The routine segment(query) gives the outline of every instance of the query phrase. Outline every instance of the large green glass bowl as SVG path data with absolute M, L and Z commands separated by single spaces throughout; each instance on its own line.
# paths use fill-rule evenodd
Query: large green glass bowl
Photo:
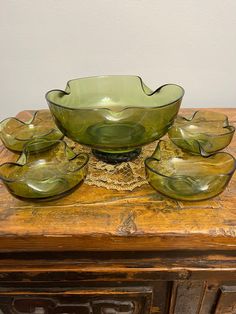
M 233 137 L 235 130 L 234 126 L 229 125 L 228 117 L 223 114 L 217 112 L 209 111 L 196 111 L 190 119 L 184 117 L 178 116 L 175 121 L 173 125 L 168 132 L 169 137 L 175 144 L 181 148 L 194 154 L 197 154 L 207 156 L 218 151 L 223 149 L 229 145 Z
M 3 182 L 11 194 L 19 198 L 34 200 L 48 200 L 58 198 L 63 196 L 74 190 L 84 179 L 87 173 L 87 165 L 89 157 L 86 153 L 75 154 L 67 145 L 64 141 L 59 140 L 49 141 L 45 139 L 37 139 L 26 144 L 22 153 L 17 162 L 7 162 L 0 165 L 0 178 Z M 41 150 L 42 145 L 51 146 L 51 149 L 43 152 Z
M 59 90 L 52 90 L 46 93 L 46 98 L 51 112 L 59 129 L 68 137 L 80 143 L 91 147 L 96 155 L 106 161 L 113 162 L 125 161 L 131 159 L 139 153 L 142 146 L 158 139 L 164 135 L 172 124 L 178 112 L 184 92 L 183 88 L 174 84 L 167 84 L 153 91 L 145 85 L 140 77 L 136 76 L 99 76 L 72 80 L 68 82 L 65 91 Z
M 236 162 L 233 156 L 225 152 L 219 152 L 207 157 L 187 153 L 170 142 L 160 141 L 153 155 L 145 160 L 145 166 L 148 183 L 160 193 L 168 197 L 179 200 L 194 201 L 209 199 L 221 193 L 227 186 L 236 168 Z

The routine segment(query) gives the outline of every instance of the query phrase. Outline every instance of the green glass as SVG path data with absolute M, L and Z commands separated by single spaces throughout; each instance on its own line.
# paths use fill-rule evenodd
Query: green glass
M 209 199 L 221 193 L 227 186 L 236 168 L 236 162 L 233 156 L 224 152 L 219 152 L 207 157 L 190 154 L 174 145 L 171 141 L 160 141 L 153 155 L 145 160 L 145 164 L 147 179 L 151 186 L 160 193 L 168 197 L 179 200 L 194 201 Z
M 87 173 L 88 154 L 84 153 L 75 154 L 66 144 L 64 141 L 58 140 L 50 141 L 43 139 L 38 139 L 28 143 L 27 143 L 20 157 L 15 163 L 9 162 L 0 165 L 0 178 L 11 193 L 15 196 L 19 198 L 34 200 L 48 200 L 58 198 L 63 196 L 74 190 L 84 179 Z M 49 142 L 51 143 L 43 143 L 52 149 L 43 152 L 37 150 L 42 147 L 43 142 Z
M 163 86 L 153 91 L 145 85 L 140 77 L 134 76 L 102 76 L 77 79 L 68 82 L 65 91 L 59 90 L 51 90 L 45 95 L 52 114 L 58 127 L 65 135 L 81 144 L 89 146 L 98 157 L 109 162 L 117 162 L 129 160 L 138 154 L 142 146 L 158 139 L 164 135 L 172 124 L 178 112 L 184 92 L 183 88 L 177 85 L 169 84 Z
M 42 147 L 40 148 L 43 150 L 49 148 L 44 145 L 51 145 L 51 140 L 56 140 L 60 139 L 64 136 L 56 126 L 49 111 L 47 110 L 39 110 L 34 113 L 30 121 L 24 122 L 14 117 L 5 119 L 0 122 L 0 138 L 5 146 L 10 150 L 18 152 L 22 152 L 26 144 L 34 139 L 41 138 L 46 139 L 50 141 L 41 142 Z
M 178 146 L 192 153 L 207 156 L 224 148 L 229 145 L 233 137 L 235 131 L 234 127 L 229 125 L 228 118 L 223 114 L 210 111 L 196 111 L 190 120 L 184 117 L 178 116 L 173 125 L 168 132 L 169 138 Z

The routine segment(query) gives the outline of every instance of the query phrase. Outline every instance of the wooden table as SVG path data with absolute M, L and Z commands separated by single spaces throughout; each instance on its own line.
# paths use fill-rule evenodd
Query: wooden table
M 223 194 L 211 200 L 199 202 L 183 202 L 165 199 L 147 185 L 130 192 L 108 190 L 83 184 L 79 189 L 66 197 L 57 201 L 38 203 L 20 201 L 12 197 L 1 184 L 0 189 L 0 313 L 29 313 L 39 314 L 46 313 L 145 314 L 149 313 L 202 314 L 236 314 L 236 177 L 234 177 L 229 187 Z M 236 109 L 213 109 L 228 114 L 231 123 L 236 125 Z M 0 162 L 12 160 L 17 157 L 0 147 Z M 236 137 L 227 150 L 236 156 Z M 185 109 L 181 112 L 188 115 L 195 110 Z M 21 117 L 28 118 L 29 112 L 22 112 Z

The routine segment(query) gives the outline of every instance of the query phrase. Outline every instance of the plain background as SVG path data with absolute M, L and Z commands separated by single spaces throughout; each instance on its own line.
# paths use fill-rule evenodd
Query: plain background
M 86 76 L 110 74 L 129 74 L 140 75 L 146 84 L 154 89 L 165 83 L 176 83 L 182 85 L 186 92 L 181 106 L 188 107 L 236 107 L 236 5 L 235 0 L 72 0 L 0 0 L 0 55 L 1 119 L 25 109 L 48 108 L 44 96 L 46 91 L 55 88 L 63 89 L 69 79 Z

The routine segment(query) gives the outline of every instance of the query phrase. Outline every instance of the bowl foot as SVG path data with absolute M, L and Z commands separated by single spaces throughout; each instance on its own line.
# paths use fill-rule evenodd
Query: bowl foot
M 92 149 L 92 152 L 96 158 L 110 164 L 117 164 L 122 162 L 126 162 L 130 161 L 134 159 L 140 154 L 141 150 L 141 148 L 137 148 L 137 149 L 127 152 L 115 153 L 110 153 Z

